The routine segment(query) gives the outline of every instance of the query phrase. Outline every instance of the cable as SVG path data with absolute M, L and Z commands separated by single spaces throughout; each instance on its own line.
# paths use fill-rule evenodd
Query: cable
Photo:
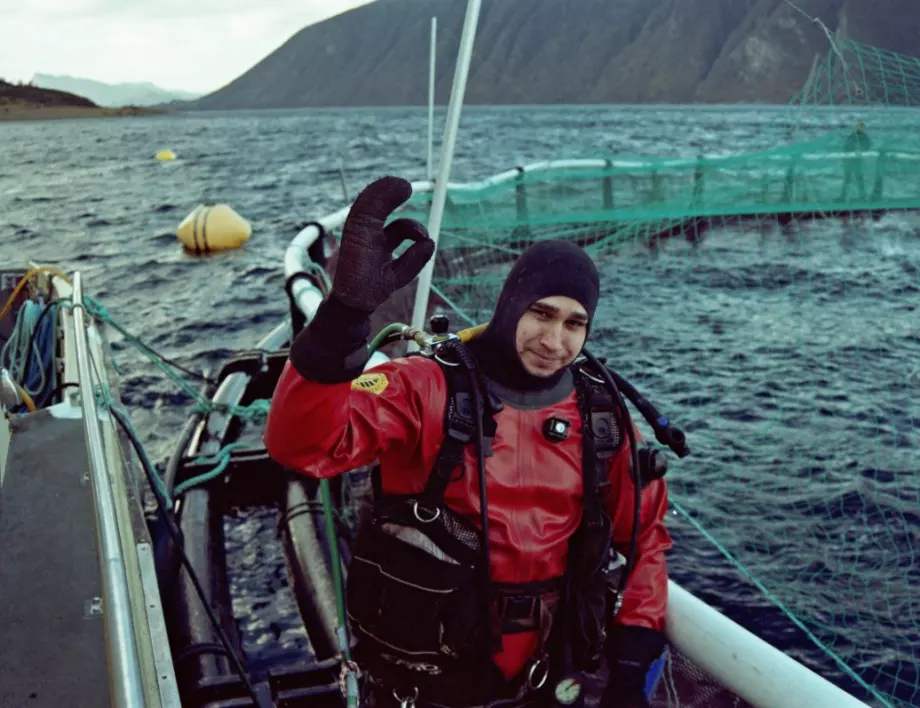
M 128 437 L 140 461 L 154 495 L 158 508 L 173 542 L 180 555 L 180 559 L 187 572 L 212 626 L 218 635 L 236 672 L 244 684 L 255 705 L 260 708 L 273 708 L 273 703 L 266 704 L 260 697 L 253 686 L 239 657 L 234 650 L 208 601 L 204 590 L 185 552 L 181 534 L 169 509 L 168 502 L 163 496 L 162 482 L 154 470 L 146 453 L 129 420 L 117 408 L 111 395 L 106 389 L 92 353 L 89 352 L 90 361 L 106 402 L 106 407 Z
M 205 592 L 185 552 L 180 532 L 161 497 L 161 491 L 155 482 L 156 472 L 149 467 L 149 463 L 142 451 L 140 443 L 129 424 L 124 419 L 121 413 L 109 405 L 109 411 L 125 432 L 141 461 L 141 465 L 153 490 L 158 508 L 173 542 L 180 555 L 180 559 L 193 584 L 210 622 L 217 634 L 236 672 L 244 684 L 255 705 L 261 708 L 268 708 L 273 704 L 267 704 L 260 698 L 250 680 L 247 673 L 207 600 Z
M 22 374 L 24 381 L 28 374 L 32 351 L 35 344 L 36 335 L 45 316 L 53 308 L 57 311 L 57 301 L 50 301 L 44 307 L 32 330 L 25 352 L 25 357 L 22 368 Z M 49 395 L 37 402 L 39 407 L 43 407 L 49 399 Z M 50 367 L 52 374 L 54 371 L 54 365 L 53 346 Z M 51 393 L 53 394 L 56 388 L 54 380 L 51 380 Z M 48 382 L 44 381 L 42 386 L 36 394 L 36 395 L 46 388 Z M 54 321 L 52 318 L 52 329 L 51 336 L 54 337 Z
M 492 596 L 491 563 L 487 493 L 487 479 L 485 469 L 484 430 L 483 422 L 484 408 L 482 394 L 484 383 L 479 368 L 468 349 L 459 340 L 449 340 L 444 344 L 457 354 L 470 376 L 473 401 L 480 499 L 482 546 L 484 559 L 482 572 L 485 636 L 485 657 L 492 657 Z M 488 682 L 488 704 L 492 698 L 492 684 Z
M 11 376 L 36 402 L 37 407 L 43 406 L 44 393 L 48 387 L 49 381 L 45 371 L 53 368 L 53 346 L 46 347 L 38 352 L 38 367 L 29 369 L 31 350 L 40 348 L 35 338 L 42 337 L 42 343 L 53 345 L 53 341 L 45 342 L 46 335 L 53 335 L 53 322 L 50 328 L 44 326 L 44 316 L 55 303 L 51 302 L 46 305 L 41 301 L 26 300 L 18 312 L 13 329 L 0 354 L 1 363 L 8 368 Z
M 20 280 L 12 292 L 3 308 L 0 311 L 0 321 L 9 312 L 14 302 L 16 297 L 34 275 L 43 272 L 47 272 L 59 277 L 67 283 L 71 285 L 71 280 L 58 269 L 51 267 L 37 267 L 29 270 Z
M 821 27 L 828 39 L 831 46 L 842 62 L 845 70 L 848 71 L 849 67 L 847 65 L 843 55 L 840 51 L 835 42 L 830 31 L 823 21 L 817 17 L 812 17 L 790 0 L 784 0 L 787 4 L 805 17 Z

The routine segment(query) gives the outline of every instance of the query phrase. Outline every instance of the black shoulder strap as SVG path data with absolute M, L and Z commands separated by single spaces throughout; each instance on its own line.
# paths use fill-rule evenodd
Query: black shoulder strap
M 462 464 L 466 445 L 472 442 L 476 431 L 470 379 L 467 373 L 461 367 L 438 361 L 445 376 L 448 392 L 445 415 L 445 438 L 426 485 L 424 496 L 437 506 L 443 502 L 443 495 L 458 466 L 462 475 Z
M 584 521 L 589 528 L 601 526 L 605 512 L 603 505 L 609 490 L 608 463 L 622 443 L 622 436 L 616 413 L 616 402 L 599 376 L 584 368 L 577 368 L 575 378 L 578 404 L 583 424 L 583 451 Z
M 584 499 L 584 520 L 591 526 L 602 525 L 605 512 L 603 506 L 609 489 L 608 468 L 609 461 L 620 447 L 623 437 L 618 422 L 614 398 L 598 376 L 578 367 L 575 371 L 577 399 L 583 423 L 583 447 L 582 456 Z M 472 443 L 476 430 L 471 381 L 467 370 L 453 363 L 436 358 L 444 374 L 448 391 L 445 419 L 445 438 L 425 487 L 423 494 L 432 504 L 441 505 L 447 485 L 461 477 L 465 446 Z M 484 434 L 488 441 L 495 435 L 496 425 L 487 403 L 484 412 Z M 488 401 L 488 391 L 484 397 Z
M 443 501 L 443 496 L 448 484 L 462 478 L 464 451 L 466 446 L 475 442 L 476 427 L 472 384 L 468 369 L 450 360 L 434 357 L 444 373 L 447 387 L 447 399 L 444 424 L 445 438 L 435 462 L 434 468 L 429 476 L 423 495 L 431 504 L 440 505 Z M 497 411 L 495 405 L 490 405 L 488 392 L 483 390 L 484 406 L 483 432 L 487 456 L 491 454 L 490 440 L 494 437 L 497 426 L 492 415 Z

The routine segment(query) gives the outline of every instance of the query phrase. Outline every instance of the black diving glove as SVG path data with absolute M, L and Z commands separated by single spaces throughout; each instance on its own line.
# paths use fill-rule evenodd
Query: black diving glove
M 395 292 L 411 282 L 420 272 L 431 257 L 435 247 L 425 227 L 417 221 L 410 219 L 399 219 L 384 227 L 386 219 L 412 195 L 411 183 L 401 178 L 386 176 L 370 184 L 360 193 L 351 209 L 344 225 L 339 252 L 339 258 L 333 282 L 332 296 L 344 305 L 371 314 Z M 392 253 L 405 240 L 415 241 L 397 260 L 392 260 Z
M 666 639 L 664 634 L 655 630 L 638 626 L 617 625 L 608 636 L 607 655 L 609 676 L 607 686 L 600 703 L 600 708 L 649 708 L 649 702 L 645 695 L 646 676 L 652 663 L 663 654 L 666 644 Z
M 370 315 L 395 292 L 411 282 L 419 273 L 433 254 L 435 246 L 423 224 L 411 219 L 397 219 L 385 227 L 386 219 L 411 196 L 411 183 L 401 178 L 388 175 L 368 185 L 357 197 L 344 224 L 331 295 L 320 306 L 309 324 L 296 338 L 291 347 L 290 359 L 297 371 L 307 379 L 324 383 L 337 383 L 351 380 L 360 374 L 367 360 L 366 342 L 370 334 Z M 397 260 L 392 258 L 393 251 L 406 239 L 415 241 Z

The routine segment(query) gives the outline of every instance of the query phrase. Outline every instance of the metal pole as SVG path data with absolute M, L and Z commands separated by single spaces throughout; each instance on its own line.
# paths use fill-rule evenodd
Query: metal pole
M 431 26 L 430 49 L 429 93 L 429 106 L 428 119 L 429 123 L 428 140 L 427 165 L 427 178 L 430 182 L 434 177 L 433 164 L 434 111 L 434 107 L 436 52 L 437 18 L 432 16 Z
M 461 110 L 467 82 L 471 57 L 482 0 L 469 0 L 461 38 L 459 52 L 448 110 L 439 167 L 428 228 L 431 237 L 437 245 L 446 199 L 446 193 L 458 129 Z M 418 329 L 423 328 L 434 265 L 434 256 L 420 274 L 415 300 L 412 326 Z
M 75 273 L 73 280 L 73 317 L 75 333 L 75 346 L 89 467 L 95 508 L 97 545 L 99 555 L 103 598 L 103 612 L 113 705 L 122 708 L 136 708 L 145 704 L 144 693 L 129 594 L 126 568 L 121 548 L 113 494 L 104 460 L 104 446 L 95 401 L 89 357 L 82 293 L 81 273 Z

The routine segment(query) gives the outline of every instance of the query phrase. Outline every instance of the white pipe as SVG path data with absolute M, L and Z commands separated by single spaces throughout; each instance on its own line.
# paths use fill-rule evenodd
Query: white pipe
M 863 703 L 726 617 L 673 582 L 669 581 L 666 625 L 668 640 L 694 664 L 706 671 L 721 684 L 757 708 L 870 708 Z
M 307 251 L 320 236 L 322 232 L 315 225 L 311 224 L 302 229 L 295 237 L 285 252 L 284 263 L 285 279 L 289 278 L 296 273 L 302 272 L 306 269 L 308 260 Z M 323 299 L 322 293 L 309 281 L 304 279 L 297 279 L 292 286 L 292 296 L 296 305 L 309 323 Z M 320 226 L 326 230 L 331 230 L 342 226 L 351 206 L 343 208 L 319 221 Z
M 430 49 L 429 92 L 429 108 L 428 119 L 429 123 L 428 140 L 427 165 L 427 178 L 430 182 L 434 178 L 433 167 L 433 152 L 434 118 L 435 84 L 437 18 L 432 16 L 431 26 Z
M 459 124 L 460 115 L 468 77 L 470 63 L 481 4 L 481 0 L 469 0 L 461 38 L 459 52 L 447 117 L 437 179 L 434 194 L 428 227 L 431 238 L 437 244 L 445 205 L 448 182 Z M 426 312 L 434 264 L 434 257 L 426 265 L 419 278 L 412 321 L 414 327 L 422 329 Z

